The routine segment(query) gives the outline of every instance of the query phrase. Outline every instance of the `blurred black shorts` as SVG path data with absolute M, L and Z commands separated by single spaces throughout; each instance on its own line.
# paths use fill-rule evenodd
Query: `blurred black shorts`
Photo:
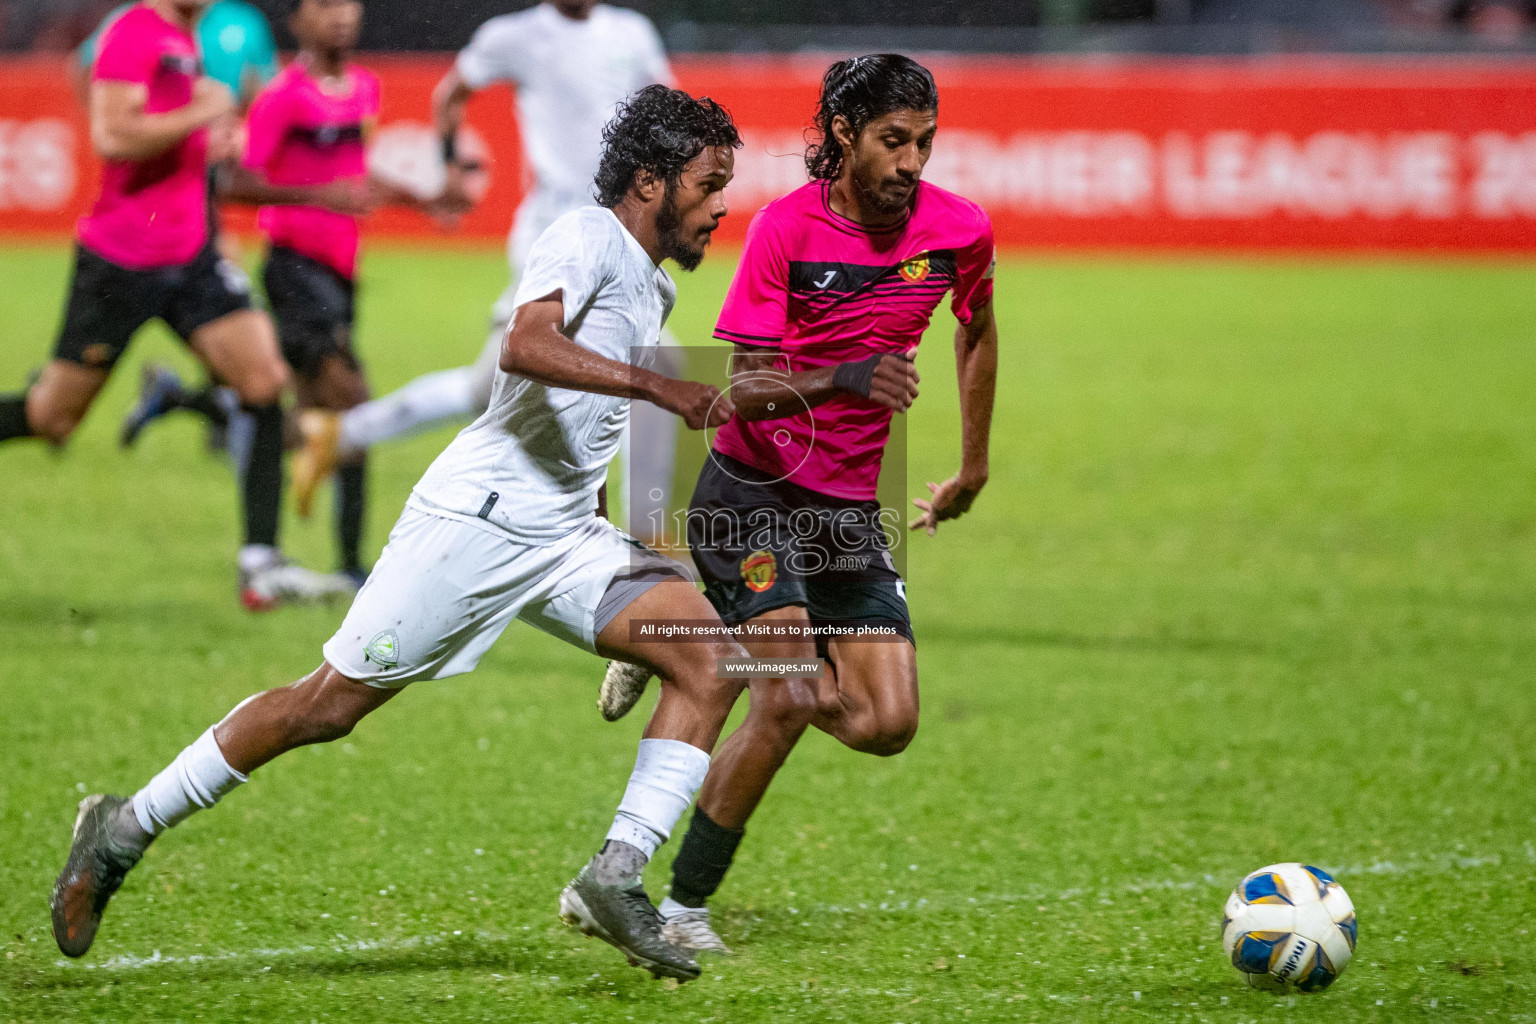
M 354 370 L 360 366 L 351 345 L 355 311 L 355 283 L 329 266 L 286 247 L 274 246 L 270 251 L 263 273 L 265 289 L 285 359 L 298 374 L 311 378 L 317 376 L 326 357 L 337 357 Z
M 123 267 L 76 243 L 72 282 L 62 327 L 53 353 L 56 358 L 95 368 L 111 369 L 126 351 L 134 334 L 150 320 L 160 318 L 186 343 L 199 328 L 234 313 L 252 308 L 249 278 L 240 267 L 219 256 L 212 239 L 189 264 L 140 271 Z

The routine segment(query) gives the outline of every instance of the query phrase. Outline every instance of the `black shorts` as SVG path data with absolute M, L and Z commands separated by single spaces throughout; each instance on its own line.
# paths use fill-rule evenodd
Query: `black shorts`
M 263 275 L 267 297 L 276 325 L 284 357 L 291 367 L 302 376 L 313 378 L 318 374 L 325 359 L 334 356 L 355 370 L 360 366 L 351 345 L 355 310 L 355 285 L 352 281 L 324 263 L 282 246 L 273 246 L 268 256 Z
M 150 320 L 160 318 L 186 343 L 199 328 L 234 313 L 252 308 L 249 278 L 240 267 L 219 256 L 212 239 L 189 264 L 138 271 L 114 263 L 77 243 L 72 283 L 62 327 L 55 346 L 54 357 L 89 367 L 111 369 L 126 351 L 134 334 Z
M 734 626 L 780 607 L 804 606 L 813 625 L 846 628 L 877 625 L 913 641 L 904 583 L 891 558 L 878 502 L 838 499 L 780 480 L 718 452 L 711 452 L 696 486 L 687 520 L 689 545 L 704 582 L 706 595 L 724 622 Z M 824 637 L 818 636 L 818 651 L 825 654 Z

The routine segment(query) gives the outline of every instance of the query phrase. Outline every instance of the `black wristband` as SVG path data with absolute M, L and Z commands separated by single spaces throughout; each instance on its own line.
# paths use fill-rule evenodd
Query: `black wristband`
M 874 375 L 877 367 L 884 355 L 878 353 L 863 360 L 843 363 L 836 367 L 833 377 L 833 385 L 842 390 L 854 393 L 866 398 L 870 397 Z
M 456 164 L 458 158 L 456 132 L 441 136 L 441 151 L 444 164 L 450 166 Z

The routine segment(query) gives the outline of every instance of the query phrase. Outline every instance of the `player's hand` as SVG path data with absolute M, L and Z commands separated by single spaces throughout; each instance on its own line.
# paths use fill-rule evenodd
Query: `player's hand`
M 476 202 L 466 186 L 464 173 L 458 164 L 449 166 L 444 188 L 438 196 L 427 204 L 426 211 L 444 230 L 456 228 L 463 217 L 475 208 Z
M 215 119 L 209 126 L 207 153 L 207 159 L 210 166 L 214 166 L 238 159 L 243 148 L 241 125 L 237 117 L 232 113 Z
M 435 201 L 444 211 L 461 215 L 469 212 L 475 207 L 476 201 L 468 188 L 466 178 L 466 168 L 457 163 L 449 167 L 442 192 Z
M 901 354 L 885 354 L 876 366 L 871 384 L 869 397 L 874 401 L 897 412 L 905 412 L 915 401 L 919 393 L 918 387 L 920 380 L 915 364 L 915 348 Z
M 203 77 L 196 80 L 193 87 L 193 94 L 190 102 L 195 120 L 200 124 L 207 125 L 224 117 L 236 115 L 235 99 L 232 92 L 223 82 L 207 77 Z
M 367 216 L 374 212 L 380 204 L 380 197 L 370 181 L 364 177 L 336 181 L 317 186 L 321 206 L 334 212 L 349 216 Z
M 681 417 L 690 429 L 696 430 L 713 428 L 723 425 L 735 414 L 734 404 L 714 386 L 701 383 L 668 379 L 666 384 L 657 397 L 657 404 Z
M 985 485 L 985 478 L 965 480 L 958 474 L 941 484 L 927 483 L 931 496 L 929 500 L 914 499 L 913 503 L 922 513 L 910 521 L 909 530 L 925 530 L 929 536 L 935 535 L 938 523 L 944 520 L 957 518 L 969 511 L 975 499 Z

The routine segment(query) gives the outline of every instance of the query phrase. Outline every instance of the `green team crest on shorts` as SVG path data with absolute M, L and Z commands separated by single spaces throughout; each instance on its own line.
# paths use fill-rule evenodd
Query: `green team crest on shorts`
M 395 630 L 386 630 L 375 636 L 364 648 L 365 661 L 371 661 L 383 668 L 390 669 L 397 667 L 399 659 L 399 640 Z

